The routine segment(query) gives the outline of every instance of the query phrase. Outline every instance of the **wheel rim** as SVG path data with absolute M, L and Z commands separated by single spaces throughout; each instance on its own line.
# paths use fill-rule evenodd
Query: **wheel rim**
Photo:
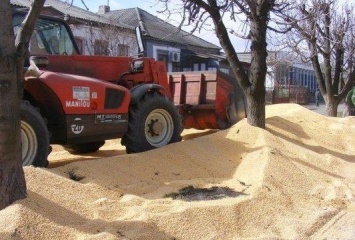
M 36 155 L 38 144 L 36 134 L 32 127 L 27 123 L 23 121 L 21 121 L 21 134 L 22 154 L 22 160 L 23 166 L 27 166 L 32 164 Z
M 146 120 L 145 123 L 145 135 L 146 139 L 151 145 L 155 147 L 159 147 L 167 145 L 171 139 L 172 135 L 173 135 L 174 127 L 173 120 L 171 116 L 166 110 L 162 109 L 155 109 L 148 115 Z

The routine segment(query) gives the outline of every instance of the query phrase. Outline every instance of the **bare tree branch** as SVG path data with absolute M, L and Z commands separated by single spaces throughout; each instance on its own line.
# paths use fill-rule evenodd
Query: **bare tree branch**
M 355 42 L 354 38 L 355 24 L 354 18 L 351 13 L 354 9 L 354 5 L 350 5 L 346 4 L 339 7 L 338 1 L 334 0 L 301 0 L 291 2 L 295 6 L 292 11 L 283 12 L 283 19 L 293 27 L 291 31 L 287 33 L 287 37 L 294 40 L 287 41 L 290 47 L 298 53 L 300 58 L 311 62 L 316 75 L 319 88 L 326 102 L 328 114 L 332 116 L 336 115 L 336 109 L 341 100 L 345 97 L 346 92 L 350 90 L 348 83 L 353 75 L 352 67 L 351 67 L 354 57 Z

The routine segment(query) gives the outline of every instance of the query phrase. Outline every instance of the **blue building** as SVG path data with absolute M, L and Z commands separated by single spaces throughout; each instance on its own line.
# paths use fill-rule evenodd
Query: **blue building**
M 315 73 L 311 65 L 301 64 L 292 64 L 289 68 L 289 83 L 290 85 L 306 87 L 307 88 L 309 92 L 315 92 L 318 86 L 316 78 Z

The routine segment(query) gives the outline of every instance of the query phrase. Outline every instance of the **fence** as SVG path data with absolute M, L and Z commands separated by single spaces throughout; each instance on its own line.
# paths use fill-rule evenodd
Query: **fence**
M 304 105 L 304 104 L 308 104 L 308 91 L 307 87 L 300 86 L 296 86 L 290 85 L 292 86 L 278 86 L 273 89 L 267 89 L 266 92 L 266 97 L 265 102 L 275 104 L 280 103 L 296 103 Z

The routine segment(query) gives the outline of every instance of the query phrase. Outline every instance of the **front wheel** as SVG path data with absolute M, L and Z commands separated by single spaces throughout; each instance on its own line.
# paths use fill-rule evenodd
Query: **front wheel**
M 21 133 L 22 155 L 22 165 L 25 166 L 33 165 L 37 167 L 45 167 L 49 164 L 47 159 L 49 152 L 49 134 L 44 120 L 40 114 L 28 101 L 24 101 L 21 105 L 20 113 L 21 119 Z
M 175 107 L 171 101 L 165 97 L 155 92 L 151 94 L 147 94 L 135 105 L 131 106 L 130 111 L 128 131 L 124 136 L 121 143 L 126 146 L 126 153 L 132 153 L 141 152 L 164 146 L 170 143 L 181 141 L 181 137 L 180 135 L 182 130 L 181 119 Z

